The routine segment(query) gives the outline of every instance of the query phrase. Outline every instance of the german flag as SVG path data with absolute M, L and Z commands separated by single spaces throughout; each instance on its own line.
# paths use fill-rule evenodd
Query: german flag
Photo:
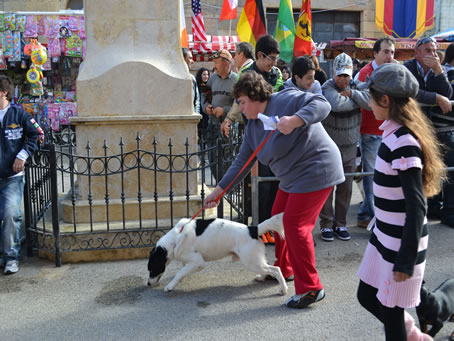
M 264 10 L 262 0 L 247 0 L 243 8 L 237 27 L 237 32 L 239 37 L 242 42 L 248 42 L 255 48 L 257 40 L 262 36 L 266 34 L 265 21 Z

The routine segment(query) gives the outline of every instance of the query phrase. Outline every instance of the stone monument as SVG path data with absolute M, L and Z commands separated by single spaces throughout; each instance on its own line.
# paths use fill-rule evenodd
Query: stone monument
M 180 31 L 179 1 L 151 0 L 85 0 L 84 5 L 87 42 L 87 52 L 77 79 L 78 115 L 71 120 L 76 127 L 77 155 L 87 156 L 86 145 L 90 143 L 90 156 L 103 156 L 106 143 L 109 155 L 120 154 L 120 138 L 122 138 L 125 152 L 135 150 L 137 146 L 136 136 L 140 136 L 140 150 L 154 151 L 153 139 L 156 138 L 158 152 L 169 154 L 169 137 L 172 141 L 174 154 L 184 154 L 186 138 L 191 152 L 195 152 L 197 148 L 197 123 L 201 116 L 192 112 L 192 84 L 188 69 L 182 57 L 179 35 Z M 64 222 L 88 223 L 89 192 L 92 200 L 93 220 L 97 222 L 122 220 L 121 199 L 122 190 L 125 196 L 127 220 L 138 220 L 138 181 L 137 172 L 125 173 L 125 188 L 121 188 L 119 175 L 109 177 L 107 184 L 111 209 L 107 218 L 105 198 L 106 183 L 103 177 L 94 177 L 89 181 L 87 177 L 79 176 L 77 200 L 75 213 L 71 201 L 63 202 Z M 169 192 L 170 181 L 168 176 L 159 173 L 158 185 L 155 189 L 152 171 L 143 171 L 140 179 L 141 187 L 143 219 L 154 219 L 153 197 L 155 190 L 159 196 L 159 219 L 170 217 Z M 175 216 L 186 216 L 186 179 L 183 173 L 172 178 L 173 196 L 173 212 Z M 192 172 L 188 183 L 191 195 L 197 195 L 197 174 Z M 199 200 L 191 202 L 191 212 L 199 209 L 201 204 Z

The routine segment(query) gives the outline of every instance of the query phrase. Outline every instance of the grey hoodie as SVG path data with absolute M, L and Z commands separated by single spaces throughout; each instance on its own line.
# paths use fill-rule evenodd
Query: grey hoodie
M 275 131 L 264 145 L 256 157 L 262 164 L 269 166 L 272 171 L 280 180 L 280 187 L 283 191 L 291 193 L 306 193 L 321 190 L 341 183 L 345 181 L 340 153 L 335 144 L 328 135 L 320 122 L 328 115 L 331 107 L 323 96 L 301 91 L 294 88 L 289 88 L 273 94 L 263 114 L 269 116 L 290 116 L 297 115 L 305 122 L 304 126 L 294 129 L 292 133 L 287 135 Z M 262 122 L 257 119 L 250 119 L 247 125 L 239 153 L 225 175 L 218 184 L 224 190 L 239 172 L 248 159 L 270 132 L 265 130 Z M 243 179 L 255 162 L 251 162 L 244 172 L 236 179 L 235 184 Z

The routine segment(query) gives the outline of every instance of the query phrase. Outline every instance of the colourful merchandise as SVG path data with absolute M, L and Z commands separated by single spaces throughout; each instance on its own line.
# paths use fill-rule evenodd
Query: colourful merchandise
M 46 23 L 45 28 L 46 26 L 46 32 L 48 39 L 55 39 L 59 37 L 59 32 L 60 28 L 59 19 L 56 18 L 58 17 L 53 16 L 49 16 L 45 22 Z
M 16 15 L 15 27 L 16 31 L 23 32 L 25 31 L 26 16 L 22 15 Z
M 32 95 L 33 96 L 41 96 L 45 93 L 44 92 L 43 86 L 41 81 L 37 81 L 39 82 L 31 83 L 30 84 L 30 92 Z
M 14 31 L 15 29 L 15 15 L 10 13 L 4 15 L 4 20 L 5 30 L 9 30 Z
M 0 14 L 0 31 L 3 31 L 1 32 L 5 31 L 6 27 L 5 29 L 4 16 L 4 14 Z
M 13 39 L 12 32 L 9 30 L 7 30 L 3 32 L 3 44 L 2 49 L 3 47 L 3 53 L 5 58 L 12 58 L 13 56 Z
M 47 53 L 45 48 L 40 44 L 38 44 L 36 48 L 34 48 L 31 54 L 31 58 L 32 62 L 36 65 L 43 65 L 47 60 Z
M 45 16 L 39 16 L 38 19 L 38 35 L 46 35 L 47 33 L 47 17 Z
M 80 17 L 79 20 L 80 34 L 80 38 L 84 40 L 86 39 L 85 30 L 84 17 Z
M 58 39 L 50 39 L 48 42 L 48 53 L 50 57 L 57 57 L 61 55 L 61 50 L 60 39 L 56 38 Z
M 79 31 L 79 17 L 74 16 L 70 16 L 68 20 L 68 26 L 69 30 L 70 30 L 75 33 Z
M 37 37 L 38 35 L 38 17 L 33 15 L 31 15 L 26 17 L 25 28 L 23 36 L 26 37 Z
M 66 48 L 65 54 L 66 56 L 75 57 L 82 57 L 82 53 L 83 45 L 82 40 L 76 35 L 74 35 L 70 37 L 66 39 L 65 38 Z
M 9 58 L 9 61 L 12 62 L 20 62 L 21 60 L 21 40 L 20 33 L 19 31 L 15 31 L 13 32 L 12 33 L 12 57 Z

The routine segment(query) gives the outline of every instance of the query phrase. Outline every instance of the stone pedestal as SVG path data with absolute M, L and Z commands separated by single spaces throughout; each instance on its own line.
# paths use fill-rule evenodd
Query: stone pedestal
M 71 120 L 76 127 L 77 155 L 87 156 L 87 143 L 90 142 L 90 156 L 104 156 L 106 143 L 108 156 L 120 153 L 120 138 L 124 141 L 123 152 L 129 152 L 137 149 L 137 133 L 141 139 L 139 149 L 152 152 L 154 147 L 152 139 L 156 138 L 156 148 L 159 153 L 169 154 L 169 138 L 172 138 L 172 154 L 182 154 L 186 152 L 185 141 L 190 145 L 190 153 L 197 151 L 197 125 L 200 115 L 194 114 L 192 104 L 192 82 L 181 52 L 179 33 L 179 1 L 149 0 L 85 0 L 84 4 L 87 41 L 87 53 L 77 80 L 78 116 Z M 119 201 L 122 192 L 130 205 L 129 212 L 137 212 L 134 206 L 138 196 L 138 179 L 137 171 L 126 173 L 122 189 L 120 175 L 110 176 L 107 181 L 102 177 L 79 176 L 76 210 L 76 222 L 87 220 L 86 210 L 89 193 L 93 201 L 93 213 L 101 221 L 106 219 L 104 199 L 107 187 L 110 202 Z M 142 171 L 140 182 L 142 201 L 152 200 L 155 192 L 165 201 L 169 196 L 170 178 L 163 173 L 158 173 L 158 187 L 154 187 L 154 174 L 150 171 Z M 187 182 L 185 174 L 175 174 L 172 179 L 173 196 L 183 196 L 186 192 L 186 183 L 190 183 L 189 190 L 191 195 L 197 195 L 197 175 L 194 171 Z M 65 221 L 73 221 L 72 204 L 63 203 Z M 119 162 L 113 161 L 109 167 L 119 167 Z M 141 161 L 148 163 L 153 161 L 149 158 Z M 118 213 L 109 218 L 117 218 Z M 138 219 L 133 213 L 131 218 Z M 78 164 L 79 169 L 85 165 Z

